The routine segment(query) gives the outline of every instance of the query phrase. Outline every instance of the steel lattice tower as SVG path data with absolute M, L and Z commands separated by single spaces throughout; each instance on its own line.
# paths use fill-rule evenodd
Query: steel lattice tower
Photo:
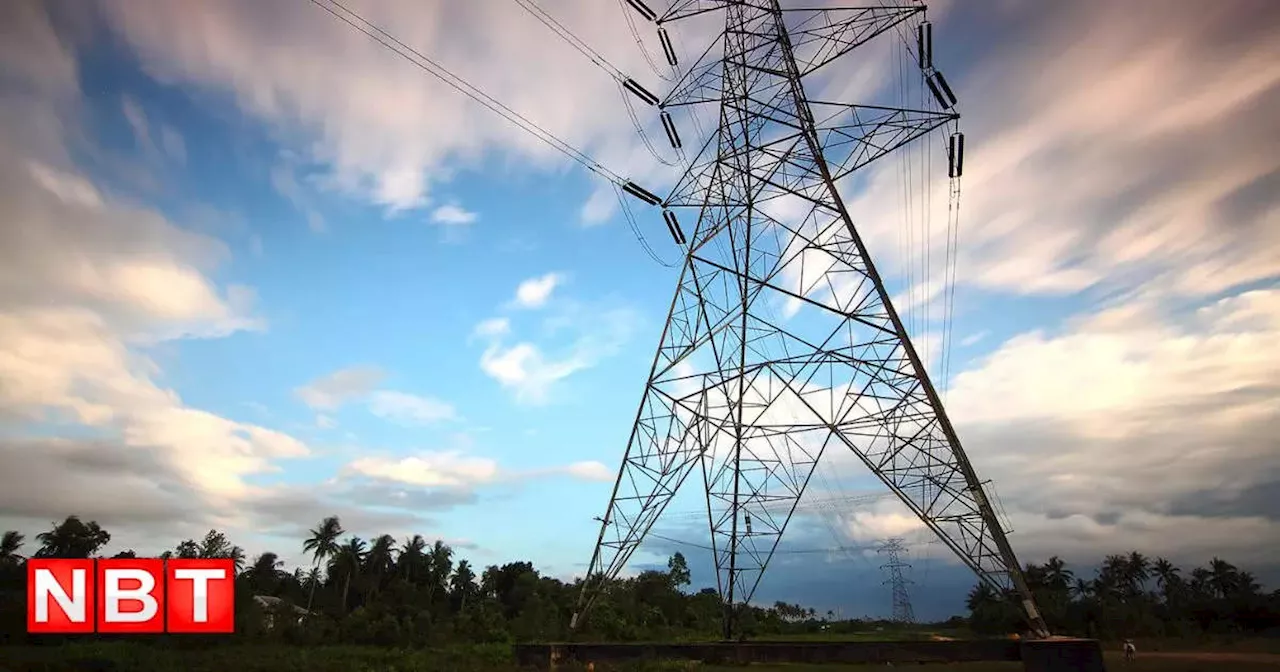
M 661 105 L 663 112 L 695 105 L 718 105 L 719 125 L 661 205 L 685 256 L 675 295 L 594 551 L 572 627 L 620 571 L 686 479 L 695 474 L 704 490 L 719 590 L 725 604 L 725 637 L 732 636 L 734 607 L 750 600 L 809 480 L 825 450 L 850 450 L 968 566 L 994 588 L 1019 594 L 1033 631 L 1047 635 L 1014 553 L 836 186 L 842 179 L 875 160 L 957 119 L 954 95 L 934 69 L 923 34 L 916 57 L 940 110 L 903 109 L 812 100 L 806 96 L 805 79 L 840 57 L 925 11 L 922 5 L 788 10 L 776 0 L 678 0 L 659 21 L 669 22 L 714 10 L 726 13 L 719 58 L 710 51 L 688 69 Z M 803 305 L 804 319 L 782 320 L 768 308 L 788 300 Z M 675 213 L 694 226 L 686 240 Z
M 891 586 L 892 592 L 892 618 L 895 622 L 910 624 L 915 622 L 914 612 L 906 586 L 911 583 L 903 574 L 904 569 L 910 568 L 909 564 L 901 560 L 901 553 L 905 551 L 902 538 L 895 538 L 888 541 L 878 552 L 887 554 L 890 560 L 881 567 L 889 572 L 889 580 L 885 582 Z

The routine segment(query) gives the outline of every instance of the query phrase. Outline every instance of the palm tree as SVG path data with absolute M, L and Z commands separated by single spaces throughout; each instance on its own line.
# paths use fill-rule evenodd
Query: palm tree
M 395 540 L 393 536 L 384 534 L 374 540 L 365 558 L 364 566 L 366 575 L 370 580 L 367 587 L 366 597 L 371 598 L 380 589 L 382 582 L 395 568 L 394 548 Z
M 1066 568 L 1066 563 L 1059 557 L 1055 555 L 1050 558 L 1043 567 L 1044 571 L 1044 579 L 1048 587 L 1056 591 L 1064 592 L 1068 592 L 1072 582 L 1074 575 L 1072 571 Z
M 331 557 L 328 569 L 330 578 L 343 577 L 342 610 L 345 613 L 351 583 L 353 578 L 360 574 L 366 553 L 366 542 L 359 537 L 351 536 Z
M 18 552 L 24 544 L 25 539 L 24 535 L 17 531 L 6 531 L 0 539 L 0 566 L 9 566 L 16 565 L 24 558 Z
M 416 534 L 408 539 L 400 551 L 399 565 L 409 582 L 413 583 L 416 575 L 420 575 L 418 571 L 423 564 L 426 541 L 421 535 Z
M 1168 560 L 1162 557 L 1158 557 L 1152 565 L 1152 574 L 1156 580 L 1157 586 L 1162 592 L 1167 603 L 1175 589 L 1180 583 L 1179 569 Z
M 1228 598 L 1235 593 L 1235 589 L 1240 580 L 1240 571 L 1236 569 L 1234 565 L 1220 558 L 1213 558 L 1208 565 L 1208 570 L 1211 574 L 1208 578 L 1208 588 L 1220 598 Z
M 1219 558 L 1215 557 L 1210 562 L 1208 582 L 1208 587 L 1217 597 L 1226 598 L 1234 594 L 1239 580 L 1239 571 L 1234 565 Z
M 1124 577 L 1131 595 L 1137 595 L 1141 593 L 1146 581 L 1150 576 L 1150 561 L 1144 555 L 1137 551 L 1132 551 L 1127 559 L 1126 570 Z
M 1104 558 L 1094 583 L 1094 594 L 1101 600 L 1106 601 L 1116 599 L 1123 600 L 1128 594 L 1129 579 L 1130 573 L 1128 567 L 1129 559 L 1126 555 L 1112 554 Z
M 426 553 L 426 559 L 428 578 L 430 583 L 428 588 L 429 602 L 439 593 L 443 593 L 452 570 L 452 549 L 441 540 L 436 540 L 433 545 Z
M 467 560 L 463 559 L 459 561 L 450 581 L 450 588 L 453 595 L 458 597 L 460 601 L 459 609 L 465 609 L 468 599 L 475 591 L 475 574 Z
M 303 548 L 305 552 L 311 552 L 313 556 L 313 568 L 318 568 L 320 562 L 335 555 L 339 549 L 337 540 L 343 532 L 339 517 L 331 516 L 323 519 L 318 526 L 310 531 L 310 537 L 304 541 Z M 318 582 L 313 582 L 310 588 L 307 608 L 308 612 L 311 610 Z
M 1261 586 L 1256 580 L 1253 574 L 1247 571 L 1240 571 L 1237 575 L 1235 590 L 1235 595 L 1246 596 L 1254 596 L 1261 592 Z
M 376 576 L 381 576 L 391 572 L 395 564 L 394 551 L 395 538 L 390 535 L 384 534 L 374 540 L 365 559 L 365 566 L 366 570 Z
M 273 593 L 281 577 L 283 564 L 276 553 L 267 551 L 258 556 L 251 567 L 245 572 L 249 577 L 252 584 L 258 592 Z
M 234 560 L 233 561 L 236 573 L 239 574 L 243 572 L 246 562 L 246 555 L 244 549 L 233 544 L 225 553 L 222 557 Z

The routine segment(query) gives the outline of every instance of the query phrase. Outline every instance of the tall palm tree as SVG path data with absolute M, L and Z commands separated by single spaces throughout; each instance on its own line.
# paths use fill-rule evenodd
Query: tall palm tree
M 1074 575 L 1072 571 L 1066 568 L 1066 563 L 1059 557 L 1055 555 L 1050 558 L 1044 565 L 1045 582 L 1049 588 L 1064 593 L 1069 591 Z
M 1144 585 L 1150 576 L 1150 562 L 1148 558 L 1138 551 L 1132 551 L 1127 558 L 1125 578 L 1130 594 L 1136 596 L 1143 591 Z
M 453 595 L 459 598 L 459 609 L 465 609 L 468 599 L 476 590 L 475 580 L 476 576 L 467 560 L 461 559 L 458 564 L 450 580 L 450 588 Z
M 400 551 L 399 566 L 408 581 L 412 584 L 416 578 L 421 576 L 420 570 L 424 561 L 424 553 L 427 544 L 424 538 L 419 534 L 415 534 L 411 538 L 407 539 Z
M 318 568 L 320 562 L 335 555 L 338 551 L 338 539 L 344 531 L 337 516 L 331 516 L 323 519 L 318 526 L 310 531 L 310 537 L 305 540 L 303 546 L 304 552 L 309 552 L 313 554 L 313 568 Z M 313 582 L 310 588 L 307 608 L 309 612 L 312 608 L 316 587 L 319 582 Z
M 1239 580 L 1239 571 L 1234 565 L 1215 556 L 1210 562 L 1208 582 L 1208 587 L 1217 597 L 1226 598 L 1234 594 Z
M 364 569 L 368 582 L 366 596 L 368 598 L 376 595 L 383 582 L 395 569 L 395 540 L 393 536 L 385 534 L 375 538 L 365 558 Z
M 18 553 L 24 544 L 25 539 L 24 535 L 17 531 L 6 531 L 0 539 L 0 566 L 7 566 L 16 565 L 24 558 Z
M 441 540 L 436 540 L 432 546 L 427 550 L 425 559 L 428 582 L 428 601 L 433 603 L 437 596 L 444 594 L 447 589 L 447 583 L 453 567 L 452 558 L 453 550 Z
M 366 553 L 366 542 L 357 536 L 351 536 L 330 559 L 328 570 L 331 579 L 339 577 L 343 578 L 342 603 L 342 612 L 345 613 L 351 583 L 353 579 L 360 574 Z
M 281 579 L 283 563 L 276 553 L 268 551 L 263 553 L 257 557 L 252 565 L 246 572 L 255 590 L 264 593 L 274 593 Z
M 1162 557 L 1158 557 L 1152 564 L 1152 574 L 1156 580 L 1157 586 L 1163 594 L 1166 602 L 1168 602 L 1170 597 L 1180 583 L 1181 579 L 1179 575 L 1180 570 L 1170 561 Z
M 1261 590 L 1261 586 L 1251 572 L 1245 571 L 1239 571 L 1236 578 L 1235 593 L 1242 596 L 1251 596 L 1259 594 Z
M 225 553 L 222 557 L 232 559 L 236 573 L 239 574 L 243 572 L 246 564 L 246 555 L 244 549 L 236 545 L 232 545 Z

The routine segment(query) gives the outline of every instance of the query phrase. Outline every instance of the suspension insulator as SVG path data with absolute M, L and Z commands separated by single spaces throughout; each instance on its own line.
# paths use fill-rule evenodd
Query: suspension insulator
M 664 109 L 660 115 L 661 121 L 668 138 L 673 148 L 680 149 L 682 145 L 673 120 L 669 113 Z
M 651 205 L 658 205 L 662 202 L 659 197 L 632 182 L 628 181 L 622 186 L 623 190 Z
M 658 32 L 659 40 L 666 58 L 670 66 L 675 67 L 679 64 L 676 55 L 673 45 L 667 32 L 664 27 L 659 27 Z
M 927 85 L 942 109 L 945 110 L 951 109 L 958 101 L 955 95 L 940 72 L 934 71 L 926 80 Z
M 920 67 L 927 70 L 932 67 L 932 24 L 926 21 L 920 24 L 917 31 L 917 44 Z
M 657 16 L 655 12 L 646 5 L 640 0 L 627 0 L 627 3 L 634 8 L 637 12 L 641 14 L 644 19 L 651 22 L 655 21 Z
M 949 177 L 954 178 L 961 177 L 963 170 L 964 136 L 963 133 L 957 132 L 951 135 L 949 141 L 948 153 L 949 161 Z
M 628 78 L 623 82 L 623 86 L 649 105 L 656 105 L 660 102 L 659 98 L 647 90 L 632 79 Z
M 664 210 L 663 215 L 669 230 L 676 244 L 682 246 L 686 244 L 686 239 L 674 213 L 669 210 Z

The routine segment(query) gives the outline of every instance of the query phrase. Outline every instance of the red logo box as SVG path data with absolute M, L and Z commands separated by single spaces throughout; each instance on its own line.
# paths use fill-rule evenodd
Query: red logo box
M 102 633 L 158 633 L 165 631 L 164 592 L 165 567 L 162 559 L 104 559 L 97 561 L 97 632 Z
M 121 559 L 99 560 L 31 559 L 28 563 L 27 617 L 28 633 L 152 633 L 230 633 L 234 631 L 234 562 L 229 559 Z
M 96 578 L 93 560 L 56 560 L 30 559 L 27 563 L 27 628 L 29 633 L 93 633 L 95 626 L 92 598 Z
M 188 559 L 168 561 L 166 590 L 168 599 L 167 624 L 169 633 L 234 633 L 234 588 L 235 570 L 234 561 L 229 559 Z

